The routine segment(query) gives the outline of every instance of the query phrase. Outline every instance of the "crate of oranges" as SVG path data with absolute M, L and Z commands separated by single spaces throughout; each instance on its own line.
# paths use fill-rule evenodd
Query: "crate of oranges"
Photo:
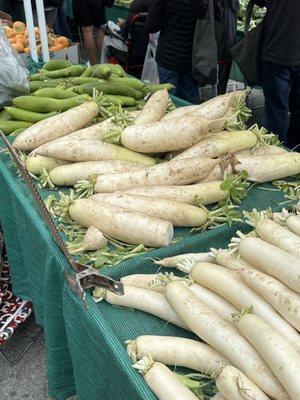
M 23 53 L 27 54 L 30 53 L 29 41 L 28 34 L 28 30 L 26 26 L 23 22 L 19 21 L 15 21 L 12 26 L 6 25 L 3 27 L 8 40 L 13 48 L 19 53 Z M 49 51 L 54 52 L 59 51 L 67 47 L 69 47 L 70 43 L 69 39 L 63 36 L 58 36 L 53 33 L 52 29 L 47 26 L 48 38 Z M 41 53 L 40 31 L 38 27 L 34 28 L 38 54 Z

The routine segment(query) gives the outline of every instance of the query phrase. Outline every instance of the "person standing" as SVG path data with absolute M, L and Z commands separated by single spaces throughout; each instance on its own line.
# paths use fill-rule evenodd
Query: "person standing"
M 54 33 L 59 34 L 57 35 L 68 37 L 66 38 L 71 39 L 71 33 L 69 25 L 67 19 L 67 0 L 63 0 L 61 5 L 58 6 L 57 15 L 53 28 L 54 28 Z
M 78 25 L 82 29 L 85 47 L 90 64 L 93 65 L 97 63 L 97 49 L 100 55 L 101 53 L 104 36 L 104 34 L 101 30 L 101 25 L 105 24 L 106 20 L 105 7 L 112 7 L 114 3 L 114 0 L 73 0 L 73 10 L 75 19 Z M 94 36 L 96 33 L 96 41 Z
M 255 0 L 256 4 L 262 7 L 267 6 L 267 13 L 264 22 L 264 27 L 262 47 L 262 84 L 265 97 L 265 112 L 266 122 L 265 127 L 270 131 L 279 135 L 281 141 L 292 149 L 300 143 L 300 43 L 300 0 Z M 290 121 L 288 115 L 288 111 L 290 111 Z
M 193 42 L 197 16 L 195 14 L 190 0 L 153 0 L 150 4 L 148 12 L 147 27 L 149 33 L 155 33 L 160 31 L 156 56 L 156 61 L 158 65 L 159 78 L 161 83 L 172 83 L 175 87 L 172 93 L 176 96 L 195 104 L 199 102 L 199 93 L 197 81 L 192 77 L 192 64 Z M 206 6 L 205 4 L 203 14 L 205 14 Z

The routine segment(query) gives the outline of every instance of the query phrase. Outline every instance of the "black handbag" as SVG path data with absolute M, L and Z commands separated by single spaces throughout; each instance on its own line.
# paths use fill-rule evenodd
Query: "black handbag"
M 261 85 L 261 75 L 262 53 L 262 41 L 263 37 L 264 21 L 263 21 L 257 26 L 254 29 L 250 30 L 250 24 L 254 6 L 254 1 L 250 0 L 246 11 L 245 32 L 245 36 L 233 46 L 230 50 L 231 55 L 243 73 L 246 83 L 250 86 L 257 86 Z
M 211 85 L 216 85 L 218 78 L 218 40 L 221 36 L 223 31 L 223 27 L 219 22 L 215 22 L 214 13 L 214 7 L 213 0 L 209 0 L 206 18 L 202 19 L 197 19 L 194 37 L 193 47 L 192 70 L 192 74 L 198 83 L 200 87 L 210 84 Z

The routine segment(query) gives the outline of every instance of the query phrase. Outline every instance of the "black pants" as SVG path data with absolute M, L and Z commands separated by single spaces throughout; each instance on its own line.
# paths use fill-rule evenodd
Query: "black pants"
M 221 95 L 226 93 L 228 81 L 230 76 L 232 61 L 230 61 L 232 60 L 221 63 L 218 64 L 218 95 Z
M 279 135 L 281 141 L 292 149 L 300 143 L 300 66 L 290 67 L 286 67 L 268 62 L 264 62 L 262 70 L 262 77 L 263 89 L 265 97 L 265 119 L 266 117 L 265 127 L 270 131 Z M 288 114 L 290 110 L 290 120 Z

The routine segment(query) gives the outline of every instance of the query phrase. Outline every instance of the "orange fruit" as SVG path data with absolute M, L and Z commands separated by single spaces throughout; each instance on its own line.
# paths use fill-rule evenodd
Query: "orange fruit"
M 15 38 L 13 37 L 11 38 L 8 39 L 8 40 L 11 44 L 15 43 Z
M 13 28 L 15 32 L 21 32 L 25 30 L 26 29 L 26 25 L 23 22 L 19 21 L 15 21 L 13 24 Z
M 57 38 L 57 42 L 63 44 L 64 47 L 68 47 L 69 45 L 69 39 L 63 36 L 61 36 Z
M 4 30 L 7 37 L 9 39 L 14 37 L 14 30 L 8 26 L 4 26 Z
M 24 48 L 23 44 L 19 42 L 15 42 L 17 43 L 13 43 L 12 46 L 13 48 L 19 52 L 23 52 Z
M 29 47 L 25 47 L 23 50 L 24 53 L 28 54 L 30 52 L 30 48 Z

